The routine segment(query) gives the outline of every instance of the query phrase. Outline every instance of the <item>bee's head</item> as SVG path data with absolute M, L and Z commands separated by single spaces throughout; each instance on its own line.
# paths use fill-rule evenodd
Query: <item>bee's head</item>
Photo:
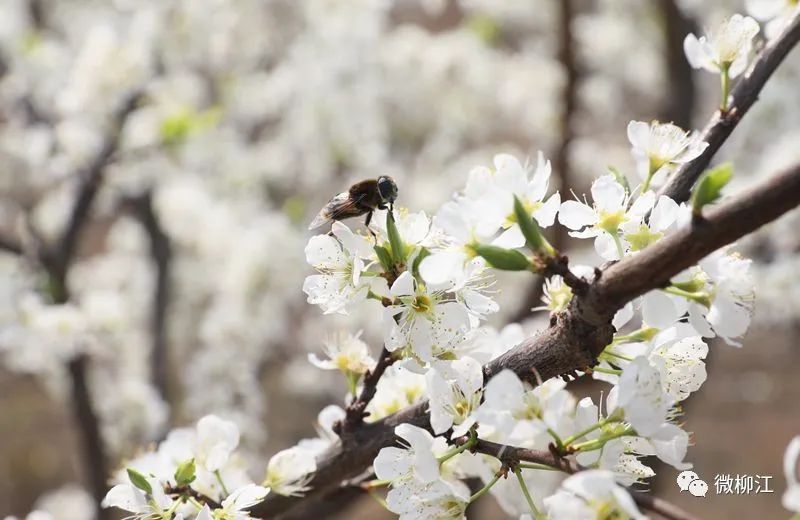
M 383 203 L 394 203 L 397 197 L 398 191 L 397 185 L 391 177 L 387 176 L 379 176 L 377 183 L 378 192 Z

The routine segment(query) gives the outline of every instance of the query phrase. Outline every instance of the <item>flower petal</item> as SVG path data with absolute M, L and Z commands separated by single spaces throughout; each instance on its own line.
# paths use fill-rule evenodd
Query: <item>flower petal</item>
M 569 200 L 562 203 L 558 215 L 558 219 L 560 223 L 572 230 L 579 230 L 585 227 L 597 223 L 598 217 L 594 209 L 580 202 Z
M 595 206 L 601 210 L 612 212 L 622 210 L 626 196 L 625 188 L 611 175 L 603 175 L 593 182 L 591 189 L 593 199 Z

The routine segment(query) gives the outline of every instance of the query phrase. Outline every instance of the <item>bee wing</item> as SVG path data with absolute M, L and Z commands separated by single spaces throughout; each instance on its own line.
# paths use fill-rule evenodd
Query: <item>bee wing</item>
M 308 229 L 312 230 L 322 226 L 328 222 L 332 221 L 333 219 L 327 207 L 322 208 L 309 225 Z
M 309 226 L 309 230 L 315 229 L 331 221 L 359 215 L 365 212 L 358 206 L 358 202 L 363 198 L 363 195 L 352 198 L 349 192 L 342 192 L 333 197 L 320 211 Z

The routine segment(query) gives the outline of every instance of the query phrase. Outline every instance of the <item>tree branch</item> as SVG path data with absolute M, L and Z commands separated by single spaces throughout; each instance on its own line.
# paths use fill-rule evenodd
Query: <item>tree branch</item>
M 77 244 L 80 239 L 102 180 L 105 168 L 117 149 L 120 129 L 142 95 L 137 92 L 128 97 L 113 117 L 113 127 L 105 138 L 99 152 L 85 171 L 80 174 L 83 179 L 68 223 L 54 250 L 41 249 L 40 260 L 48 273 L 55 304 L 65 304 L 70 298 L 67 283 L 67 272 L 77 250 Z M 85 354 L 80 354 L 68 363 L 72 394 L 72 402 L 75 419 L 82 435 L 83 453 L 90 488 L 96 504 L 96 514 L 99 519 L 110 518 L 110 513 L 99 505 L 106 494 L 109 466 L 98 418 L 93 406 L 88 380 L 88 369 L 89 357 Z
M 576 275 L 570 270 L 568 257 L 557 251 L 554 255 L 546 258 L 544 262 L 544 267 L 542 271 L 543 279 L 556 275 L 562 277 L 564 283 L 572 289 L 574 294 L 583 295 L 588 291 L 590 284 L 583 278 Z
M 800 164 L 791 167 L 750 189 L 710 209 L 702 219 L 665 237 L 635 256 L 613 265 L 604 272 L 595 289 L 605 305 L 617 309 L 632 299 L 656 287 L 663 286 L 676 274 L 689 267 L 710 253 L 754 231 L 763 225 L 774 220 L 800 204 Z
M 559 24 L 558 57 L 565 77 L 561 94 L 560 141 L 553 159 L 554 169 L 558 176 L 560 189 L 565 193 L 573 187 L 569 155 L 572 142 L 575 136 L 574 127 L 575 123 L 574 119 L 578 109 L 578 86 L 580 78 L 580 70 L 576 55 L 572 26 L 575 13 L 575 0 L 560 0 L 558 24 Z M 532 308 L 538 305 L 542 296 L 545 277 L 538 277 L 533 281 L 522 305 L 511 318 L 509 322 L 519 322 L 529 317 Z M 568 238 L 567 230 L 560 226 L 553 226 L 552 244 L 556 250 L 564 252 Z
M 68 363 L 72 394 L 72 407 L 74 416 L 82 436 L 81 440 L 83 445 L 84 469 L 87 473 L 90 489 L 95 501 L 98 518 L 105 519 L 111 518 L 108 510 L 101 508 L 100 504 L 107 491 L 107 480 L 109 476 L 109 466 L 97 416 L 92 403 L 91 394 L 88 381 L 88 367 L 89 359 L 86 354 L 79 354 Z
M 477 439 L 477 441 L 470 451 L 486 454 L 496 458 L 503 463 L 511 467 L 521 462 L 528 462 L 545 465 L 564 472 L 572 474 L 582 470 L 582 468 L 574 461 L 557 455 L 549 451 L 524 448 L 497 443 L 481 439 Z M 456 440 L 456 444 L 461 445 L 468 441 L 468 437 L 463 437 Z
M 521 462 L 528 462 L 545 465 L 570 474 L 576 473 L 585 469 L 572 460 L 558 456 L 549 451 L 530 449 L 501 444 L 479 439 L 471 451 L 485 454 L 495 457 L 508 467 L 513 467 Z M 696 520 L 694 516 L 684 511 L 670 502 L 640 491 L 629 489 L 630 494 L 636 503 L 642 508 L 656 513 L 670 520 Z M 468 441 L 467 436 L 456 440 L 459 445 Z
M 23 247 L 21 243 L 14 237 L 0 234 L 0 251 L 5 251 L 5 252 L 17 255 L 23 255 Z
M 765 182 L 730 199 L 708 212 L 701 224 L 696 224 L 671 234 L 635 256 L 629 257 L 603 270 L 584 296 L 575 296 L 567 310 L 553 315 L 555 319 L 549 328 L 528 339 L 484 367 L 484 375 L 487 380 L 505 368 L 512 370 L 521 378 L 535 384 L 538 376 L 544 380 L 593 366 L 597 355 L 610 343 L 614 331 L 610 322 L 615 312 L 633 298 L 664 285 L 672 277 L 717 249 L 742 237 L 800 204 L 800 163 Z M 341 482 L 360 474 L 370 465 L 380 449 L 395 442 L 393 430 L 396 425 L 406 423 L 428 428 L 427 403 L 419 403 L 373 424 L 366 424 L 352 432 L 343 442 L 332 447 L 318 459 L 317 471 L 310 485 L 312 489 L 303 501 L 314 500 L 338 488 Z M 274 518 L 289 510 L 302 500 L 270 494 L 265 501 L 253 508 L 255 516 Z
M 575 13 L 575 0 L 560 0 L 559 5 L 559 42 L 558 57 L 565 76 L 561 99 L 562 111 L 560 121 L 560 142 L 554 158 L 554 168 L 558 175 L 560 188 L 563 192 L 567 192 L 572 186 L 571 172 L 569 154 L 574 135 L 574 117 L 577 110 L 579 72 L 574 45 L 572 26 Z M 557 250 L 564 250 L 568 236 L 564 227 L 556 226 L 554 230 L 553 245 Z
M 717 111 L 707 124 L 702 133 L 702 139 L 708 143 L 706 150 L 697 158 L 681 166 L 661 189 L 658 195 L 666 195 L 679 202 L 687 200 L 694 183 L 710 163 L 711 159 L 728 138 L 741 119 L 756 101 L 764 85 L 783 60 L 800 39 L 800 15 L 796 15 L 793 21 L 789 24 L 781 35 L 766 45 L 752 65 L 745 76 L 741 78 L 733 89 L 731 95 L 733 100 L 728 111 L 724 115 Z
M 169 361 L 167 321 L 168 309 L 171 297 L 171 286 L 170 282 L 172 259 L 172 249 L 170 240 L 164 231 L 152 206 L 152 192 L 148 190 L 139 196 L 127 198 L 123 202 L 123 206 L 131 211 L 134 216 L 140 221 L 149 238 L 150 244 L 150 253 L 156 272 L 156 277 L 150 321 L 151 347 L 150 361 L 152 382 L 166 403 L 171 403 L 171 394 L 169 382 Z
M 97 154 L 85 169 L 77 174 L 81 179 L 76 198 L 66 227 L 52 254 L 52 267 L 59 277 L 64 277 L 75 255 L 81 233 L 89 216 L 92 205 L 101 185 L 106 167 L 118 149 L 120 132 L 128 116 L 135 108 L 142 96 L 141 92 L 137 90 L 124 99 L 121 105 L 112 116 L 111 127 L 105 136 Z
M 697 25 L 694 20 L 685 14 L 675 0 L 659 0 L 658 5 L 662 19 L 665 36 L 664 42 L 665 48 L 665 69 L 668 86 L 665 90 L 667 97 L 661 110 L 661 120 L 671 121 L 683 128 L 691 128 L 692 118 L 696 97 L 692 70 L 684 53 L 683 42 L 687 34 L 697 32 Z

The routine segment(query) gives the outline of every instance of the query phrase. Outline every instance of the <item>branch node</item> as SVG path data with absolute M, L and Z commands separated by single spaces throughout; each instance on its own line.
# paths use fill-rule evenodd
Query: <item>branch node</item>
M 369 414 L 365 409 L 376 393 L 378 382 L 388 367 L 392 365 L 396 360 L 392 352 L 388 351 L 384 345 L 380 357 L 373 370 L 365 372 L 364 381 L 361 393 L 350 403 L 346 409 L 346 414 L 344 419 L 334 424 L 334 431 L 341 436 L 355 429 L 361 425 Z

